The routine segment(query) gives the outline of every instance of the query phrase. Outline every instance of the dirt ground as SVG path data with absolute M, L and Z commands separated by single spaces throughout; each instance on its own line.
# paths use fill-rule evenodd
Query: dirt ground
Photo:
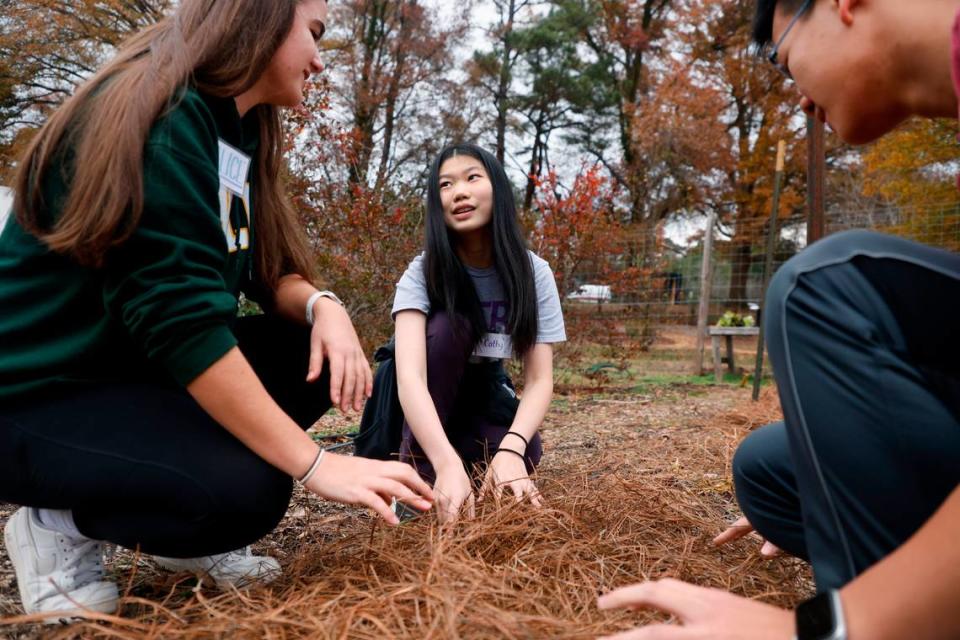
M 254 551 L 274 555 L 284 565 L 285 576 L 274 585 L 245 592 L 222 593 L 196 577 L 159 572 L 149 561 L 126 550 L 115 550 L 107 568 L 125 593 L 120 616 L 66 626 L 42 626 L 22 621 L 11 567 L 3 550 L 0 558 L 0 636 L 14 639 L 47 637 L 178 638 L 498 638 L 589 638 L 627 628 L 650 618 L 648 614 L 599 612 L 594 605 L 596 594 L 641 579 L 673 576 L 788 606 L 807 596 L 811 587 L 808 569 L 796 559 L 761 559 L 756 541 L 740 542 L 718 551 L 708 541 L 737 515 L 730 484 L 730 459 L 738 441 L 751 429 L 780 416 L 775 394 L 768 388 L 758 404 L 751 402 L 746 387 L 672 384 L 653 388 L 646 394 L 572 394 L 556 397 L 542 432 L 546 452 L 538 474 L 547 507 L 539 511 L 523 505 L 499 509 L 487 504 L 476 520 L 443 530 L 430 515 L 393 529 L 354 509 L 326 503 L 297 491 L 285 520 Z M 322 434 L 349 430 L 355 421 L 331 414 L 314 428 Z M 0 504 L 0 526 L 15 507 Z

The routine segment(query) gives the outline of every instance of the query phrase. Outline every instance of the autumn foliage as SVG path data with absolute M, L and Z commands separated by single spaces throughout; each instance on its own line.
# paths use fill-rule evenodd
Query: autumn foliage
M 23 148 L 37 125 L 71 93 L 74 87 L 98 68 L 106 54 L 131 34 L 160 19 L 171 5 L 171 0 L 104 0 L 96 2 L 75 0 L 17 0 L 0 2 L 0 184 L 15 157 Z
M 864 193 L 869 196 L 875 196 L 899 206 L 900 214 L 896 223 L 883 226 L 885 231 L 944 247 L 955 251 L 960 250 L 960 192 L 957 188 L 957 129 L 956 122 L 944 120 L 911 120 L 895 132 L 873 144 L 864 157 Z
M 614 261 L 619 250 L 618 237 L 623 225 L 616 219 L 614 203 L 617 189 L 603 176 L 600 167 L 593 165 L 577 176 L 568 194 L 561 195 L 556 172 L 551 172 L 542 180 L 537 180 L 537 194 L 534 201 L 534 210 L 528 214 L 533 226 L 531 248 L 552 265 L 560 292 L 569 292 L 577 290 L 577 273 L 589 272 L 601 283 L 611 285 L 617 271 Z
M 779 218 L 795 218 L 805 212 L 805 121 L 795 112 L 796 91 L 750 49 L 751 3 L 728 0 L 492 0 L 496 15 L 486 31 L 471 31 L 471 8 L 416 0 L 352 0 L 333 4 L 322 48 L 326 71 L 312 83 L 304 107 L 287 113 L 290 192 L 318 256 L 318 266 L 329 287 L 343 293 L 369 347 L 391 332 L 389 311 L 394 285 L 421 245 L 426 165 L 445 142 L 476 141 L 500 156 L 519 187 L 517 197 L 533 248 L 552 263 L 564 296 L 586 282 L 611 286 L 616 301 L 646 307 L 645 327 L 658 319 L 649 307 L 663 303 L 664 275 L 697 252 L 695 241 L 670 242 L 665 229 L 715 212 L 719 221 L 715 256 L 730 266 L 726 298 L 744 301 L 750 276 L 760 267 L 772 201 L 775 148 L 780 139 L 789 145 Z M 0 172 L 9 169 L 36 127 L 129 34 L 160 19 L 173 4 L 170 0 L 0 0 Z M 953 122 L 912 123 L 861 154 L 828 138 L 829 204 L 837 215 L 878 208 L 891 213 L 874 227 L 955 249 L 960 235 Z
M 359 134 L 355 128 L 344 128 L 327 117 L 325 108 L 302 109 L 290 115 L 288 121 L 292 163 L 289 179 L 294 201 L 307 234 L 314 247 L 323 284 L 339 293 L 350 311 L 364 345 L 370 352 L 392 332 L 390 311 L 395 285 L 403 271 L 422 245 L 422 206 L 419 194 L 413 191 L 393 191 L 386 188 L 350 180 L 348 167 L 355 166 Z M 327 107 L 330 87 L 321 81 L 311 90 L 311 104 Z M 294 144 L 306 135 L 311 142 Z

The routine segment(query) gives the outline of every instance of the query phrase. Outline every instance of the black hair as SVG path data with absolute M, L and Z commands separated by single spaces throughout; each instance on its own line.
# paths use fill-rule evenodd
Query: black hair
M 798 11 L 804 0 L 757 0 L 752 32 L 753 41 L 761 49 L 772 42 L 772 35 L 774 15 L 778 7 L 787 12 Z
M 472 157 L 482 164 L 491 182 L 493 195 L 490 228 L 494 266 L 509 302 L 507 330 L 511 336 L 515 352 L 521 357 L 534 345 L 537 333 L 537 298 L 532 264 L 518 219 L 512 186 L 501 165 L 492 154 L 473 144 L 458 143 L 445 146 L 432 163 L 428 178 L 426 207 L 427 211 L 425 242 L 425 275 L 431 308 L 455 313 L 466 319 L 474 343 L 487 331 L 485 318 L 473 282 L 455 249 L 457 242 L 456 234 L 446 225 L 440 196 L 439 175 L 441 166 L 449 158 L 460 155 Z

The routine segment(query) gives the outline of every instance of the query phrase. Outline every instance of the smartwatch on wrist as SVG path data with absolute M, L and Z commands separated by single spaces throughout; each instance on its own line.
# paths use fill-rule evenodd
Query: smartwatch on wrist
M 798 606 L 795 613 L 796 625 L 796 640 L 848 640 L 847 632 L 840 594 L 838 590 L 829 590 L 810 599 Z
M 326 290 L 314 292 L 309 298 L 306 306 L 305 315 L 307 323 L 312 326 L 314 323 L 314 313 L 313 308 L 317 300 L 322 297 L 328 298 L 343 306 L 343 302 L 333 292 Z

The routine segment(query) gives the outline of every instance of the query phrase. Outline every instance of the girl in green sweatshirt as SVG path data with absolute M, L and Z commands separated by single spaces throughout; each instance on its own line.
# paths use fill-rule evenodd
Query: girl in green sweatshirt
M 394 524 L 389 502 L 394 495 L 420 509 L 430 508 L 432 493 L 407 464 L 325 454 L 304 431 L 332 405 L 358 410 L 371 389 L 370 370 L 349 317 L 336 295 L 313 287 L 313 263 L 281 183 L 282 141 L 279 108 L 299 105 L 309 76 L 322 70 L 317 44 L 325 29 L 327 8 L 324 0 L 181 0 L 174 14 L 137 35 L 46 122 L 20 161 L 13 215 L 0 234 L 0 458 L 0 500 L 25 505 L 5 525 L 5 539 L 26 611 L 51 613 L 51 621 L 86 610 L 114 612 L 118 589 L 102 575 L 102 540 L 153 553 L 163 567 L 206 572 L 221 585 L 274 577 L 280 570 L 274 559 L 237 552 L 271 530 L 286 511 L 294 478 L 322 498 L 369 507 Z M 236 318 L 240 292 L 259 302 L 269 313 L 255 318 Z

